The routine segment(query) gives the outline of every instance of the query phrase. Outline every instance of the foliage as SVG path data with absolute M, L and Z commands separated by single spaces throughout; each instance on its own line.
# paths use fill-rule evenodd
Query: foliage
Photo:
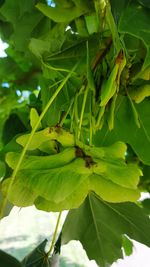
M 45 252 L 46 240 L 20 263 L 1 251 L 0 256 L 8 267 L 7 260 L 16 266 L 22 265 L 47 266 L 54 266 L 54 259 L 60 252 L 61 245 L 75 239 L 81 242 L 89 258 L 95 260 L 99 266 L 109 266 L 119 258 L 123 258 L 122 247 L 128 256 L 132 251 L 132 243 L 129 238 L 136 240 L 150 247 L 149 200 L 139 201 L 140 192 L 150 192 L 150 179 L 149 175 L 150 165 L 150 126 L 149 122 L 150 112 L 149 106 L 150 86 L 150 7 L 148 1 L 140 0 L 125 0 L 121 1 L 111 0 L 55 0 L 48 3 L 44 0 L 16 1 L 6 0 L 0 2 L 0 38 L 8 44 L 6 51 L 7 56 L 0 59 L 0 172 L 1 179 L 0 194 L 1 218 L 8 215 L 13 205 L 21 207 L 35 205 L 37 209 L 48 211 L 57 211 L 70 210 L 57 242 L 56 241 L 58 224 L 60 220 L 60 214 L 57 222 L 50 250 Z
M 127 203 L 116 203 L 114 204 L 103 201 L 93 194 L 89 194 L 88 198 L 85 201 L 77 210 L 70 211 L 67 218 L 63 228 L 63 238 L 62 242 L 66 243 L 68 241 L 73 239 L 80 240 L 88 255 L 90 259 L 95 259 L 100 266 L 106 266 L 122 256 L 122 252 L 121 248 L 122 242 L 122 235 L 125 233 L 131 238 L 144 243 L 149 246 L 150 244 L 149 239 L 143 230 L 143 226 L 147 233 L 150 229 L 148 218 L 144 218 L 143 214 L 141 209 L 133 203 L 125 202 Z M 85 233 L 84 229 L 88 230 Z M 137 225 L 137 221 L 140 223 Z

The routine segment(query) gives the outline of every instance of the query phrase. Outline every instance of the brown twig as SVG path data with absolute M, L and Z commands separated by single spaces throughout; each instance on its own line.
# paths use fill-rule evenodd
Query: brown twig
M 112 43 L 112 38 L 108 38 L 110 39 L 107 39 L 107 43 L 105 48 L 104 49 L 104 50 L 98 52 L 98 54 L 97 54 L 95 59 L 92 65 L 92 70 L 95 70 L 97 66 L 102 60 L 105 56 L 111 47 Z

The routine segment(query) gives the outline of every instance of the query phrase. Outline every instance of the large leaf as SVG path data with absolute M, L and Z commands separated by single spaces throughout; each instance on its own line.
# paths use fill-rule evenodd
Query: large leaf
M 98 265 L 102 267 L 106 267 L 111 266 L 111 264 L 119 258 L 123 257 L 121 248 L 122 246 L 122 235 L 126 234 L 131 238 L 140 242 L 150 247 L 150 221 L 148 217 L 144 213 L 142 209 L 135 204 L 129 203 L 111 204 L 100 199 L 95 195 L 92 192 L 78 209 L 70 211 L 67 217 L 63 227 L 62 234 L 62 243 L 65 244 L 72 240 L 79 240 L 82 244 L 90 260 L 91 259 L 95 259 Z
M 120 20 L 119 27 L 119 31 L 122 33 L 127 33 L 140 39 L 141 39 L 146 47 L 147 51 L 147 55 L 145 60 L 143 68 L 146 68 L 150 63 L 150 27 L 149 29 L 150 21 L 150 10 L 142 6 L 138 6 L 140 5 L 134 0 L 135 1 L 130 1 L 129 5 L 128 5 L 123 14 Z
M 120 142 L 105 148 L 91 148 L 87 146 L 83 149 L 79 147 L 74 147 L 67 148 L 58 154 L 46 156 L 36 156 L 26 155 L 22 163 L 15 179 L 9 192 L 8 199 L 17 206 L 27 206 L 35 203 L 38 208 L 49 211 L 52 210 L 60 210 L 78 207 L 82 203 L 89 191 L 94 191 L 105 200 L 112 202 L 130 201 L 134 201 L 139 198 L 139 192 L 137 188 L 139 177 L 142 174 L 139 168 L 134 164 L 125 164 L 124 157 L 126 149 L 125 144 Z M 6 163 L 14 170 L 20 156 L 20 153 L 11 152 L 6 154 Z M 9 185 L 10 179 L 6 179 L 3 183 L 3 191 L 5 192 L 8 185 Z
M 124 11 L 130 0 L 123 0 L 118 2 L 117 0 L 110 0 L 111 5 L 111 9 L 115 20 L 118 24 L 118 22 L 121 16 Z
M 79 8 L 81 7 L 80 6 L 78 7 L 74 6 L 69 8 L 63 8 L 46 6 L 45 4 L 39 3 L 36 6 L 43 14 L 56 22 L 69 22 L 82 15 L 88 12 L 89 10 L 88 6 Z
M 150 165 L 150 155 L 149 151 L 150 147 L 150 125 L 149 120 L 150 116 L 149 99 L 145 99 L 144 101 L 139 104 L 135 104 L 136 109 L 138 113 L 140 122 L 140 128 L 137 127 L 131 105 L 129 99 L 126 97 L 122 97 L 119 101 L 116 109 L 115 116 L 115 125 L 114 129 L 110 132 L 105 126 L 102 130 L 102 131 L 97 132 L 96 136 L 95 137 L 95 145 L 107 145 L 119 140 L 127 143 L 130 144 L 133 149 L 138 156 L 140 160 L 144 162 L 145 164 Z
M 51 106 L 48 110 L 42 121 L 44 126 L 51 126 L 56 125 L 60 122 L 61 114 L 67 112 L 68 108 L 70 105 L 70 103 L 74 96 L 76 92 L 78 86 L 80 86 L 78 83 L 78 81 L 75 77 L 74 79 L 70 79 L 63 89 L 59 94 L 57 98 L 56 98 Z M 47 103 L 50 98 L 54 93 L 57 87 L 58 86 L 52 86 L 48 87 L 47 84 L 42 84 L 41 87 L 41 95 L 42 105 L 42 109 L 44 109 Z M 52 78 L 52 73 L 49 69 L 50 73 L 50 74 Z
M 62 22 L 62 24 L 57 24 L 51 29 L 52 30 L 45 35 L 41 37 L 43 38 L 38 39 L 32 38 L 29 45 L 30 50 L 39 58 L 40 57 L 45 53 L 43 52 L 49 52 L 50 54 L 54 53 L 58 51 L 60 51 L 62 45 L 65 39 L 65 26 Z
M 15 49 L 20 51 L 24 51 L 28 44 L 30 36 L 33 32 L 35 28 L 39 23 L 43 17 L 41 13 L 36 10 L 34 6 L 35 2 L 36 1 L 31 0 L 29 4 L 25 0 L 24 3 L 19 3 L 21 2 L 17 0 L 14 2 L 10 1 L 12 0 L 7 0 L 3 5 L 0 10 L 0 12 L 4 17 L 5 19 L 11 23 L 12 23 L 13 27 L 13 33 L 11 37 L 14 44 L 15 45 Z
M 22 71 L 21 70 L 14 60 L 10 58 L 7 57 L 0 60 L 0 73 L 1 77 L 0 80 L 1 82 L 5 82 L 7 79 L 7 82 L 11 82 L 17 80 L 22 75 Z
M 88 39 L 89 52 L 90 58 L 90 59 L 94 59 L 93 58 L 99 50 L 99 46 L 101 41 L 101 37 L 99 33 L 94 34 L 92 35 L 87 39 L 87 38 L 72 34 L 71 30 L 67 30 L 65 33 L 66 37 L 66 39 L 61 49 L 56 52 L 51 54 L 47 54 L 45 57 L 45 61 L 49 63 L 49 64 L 53 64 L 62 68 L 70 69 L 73 63 L 79 61 L 80 59 L 80 63 L 82 58 L 83 61 L 81 66 L 81 68 L 79 64 L 77 71 L 79 71 L 80 76 L 84 71 L 85 73 L 86 59 L 87 53 L 86 44 Z M 83 66 L 85 68 L 82 70 Z

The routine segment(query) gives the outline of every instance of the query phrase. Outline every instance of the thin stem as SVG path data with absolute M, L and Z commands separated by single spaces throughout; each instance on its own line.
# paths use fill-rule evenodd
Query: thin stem
M 49 65 L 42 61 L 43 66 L 44 66 L 51 70 L 57 71 L 66 72 L 70 73 L 70 70 L 61 68 L 56 68 L 50 65 Z M 75 74 L 75 72 L 72 73 Z
M 62 82 L 64 78 L 60 80 L 53 84 L 48 87 L 50 89 L 57 85 L 61 82 Z
M 91 102 L 90 109 L 90 132 L 89 143 L 91 147 L 92 145 L 92 139 L 93 135 L 92 122 L 92 104 Z
M 122 46 L 121 45 L 121 44 L 117 28 L 114 18 L 111 11 L 111 7 L 109 1 L 107 0 L 105 0 L 106 5 L 105 9 L 106 7 L 106 20 L 108 24 L 112 35 L 114 46 L 116 50 L 116 52 L 119 52 Z
M 62 212 L 60 212 L 58 216 L 55 229 L 51 243 L 50 248 L 47 254 L 49 256 L 51 253 L 54 247 L 57 234 L 58 228 L 60 221 Z
M 77 136 L 76 134 L 78 130 L 78 111 L 77 107 L 78 103 L 77 105 L 78 92 L 76 92 L 74 99 L 73 107 L 71 117 L 71 125 L 70 129 L 72 133 L 73 131 L 75 135 L 75 144 L 76 142 Z M 76 128 L 76 132 L 75 130 Z
M 98 64 L 100 64 L 106 55 L 108 51 L 109 52 L 110 49 L 112 44 L 112 38 L 108 38 L 107 43 L 106 41 L 106 46 L 102 51 L 100 50 L 96 56 L 96 57 L 93 63 L 91 68 L 93 69 L 91 70 L 95 70 L 97 68 Z
M 100 107 L 98 117 L 96 123 L 96 129 L 99 129 L 101 122 L 103 116 L 105 111 L 105 106 L 101 106 L 103 107 Z
M 76 126 L 78 126 L 79 119 L 78 112 L 78 96 L 79 96 L 78 92 L 77 92 L 74 99 L 74 118 Z
M 71 115 L 71 121 L 70 128 L 70 132 L 73 132 L 73 124 L 74 112 L 74 108 L 72 108 Z
M 72 98 L 69 106 L 68 109 L 62 119 L 60 123 L 58 124 L 62 127 L 63 124 L 66 118 L 70 111 L 73 104 L 74 98 Z
M 85 108 L 88 92 L 89 86 L 87 85 L 84 95 L 83 100 L 81 112 L 79 124 L 78 133 L 78 141 L 80 138 L 81 130 L 83 118 Z
M 77 67 L 77 63 L 74 67 L 62 82 L 52 96 L 45 107 L 38 119 L 29 136 L 29 138 L 26 144 L 23 149 L 18 162 L 12 174 L 11 180 L 6 192 L 6 196 L 5 196 L 1 205 L 0 219 L 1 218 L 2 218 L 4 210 L 6 206 L 7 202 L 7 198 L 11 190 L 12 185 L 15 179 L 17 172 L 18 174 L 19 169 L 24 157 L 27 150 L 37 129 L 41 121 L 45 115 L 51 105 L 59 93 L 70 77 L 76 68 Z
M 71 115 L 71 121 L 70 128 L 70 132 L 73 132 L 74 128 L 74 122 L 73 124 L 74 120 L 75 119 L 76 119 L 76 115 L 77 115 L 75 111 L 76 109 L 76 103 L 77 93 L 76 93 L 74 98 L 72 110 Z M 76 122 L 76 120 L 74 121 Z

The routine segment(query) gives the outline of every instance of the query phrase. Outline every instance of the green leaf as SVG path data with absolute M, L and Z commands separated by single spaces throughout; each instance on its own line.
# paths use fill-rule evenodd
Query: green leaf
M 59 167 L 50 169 L 50 167 L 46 167 L 37 169 L 29 169 L 21 170 L 18 174 L 15 182 L 14 183 L 14 188 L 12 187 L 10 194 L 10 198 L 13 203 L 15 202 L 16 204 L 21 206 L 24 205 L 29 205 L 29 198 L 35 199 L 39 196 L 41 196 L 48 200 L 57 204 L 57 209 L 60 210 L 59 203 L 65 200 L 65 204 L 68 205 L 67 200 L 72 198 L 72 195 L 76 194 L 76 198 L 74 198 L 75 202 L 73 203 L 73 207 L 79 205 L 83 201 L 87 194 L 88 186 L 85 181 L 88 177 L 88 172 L 86 175 L 86 167 L 84 171 L 84 163 L 79 159 L 71 163 L 58 168 Z M 19 190 L 22 191 L 21 195 L 23 195 L 23 199 L 19 198 L 19 199 L 14 195 L 15 190 Z M 26 188 L 36 193 L 30 197 L 29 190 L 26 194 Z M 7 186 L 5 181 L 3 186 Z M 26 201 L 24 197 L 25 193 L 26 195 Z M 81 173 L 83 169 L 83 174 Z M 24 183 L 21 182 L 24 180 Z M 84 186 L 86 189 L 85 191 Z M 59 158 L 58 161 L 59 164 Z M 48 165 L 48 160 L 47 163 Z
M 0 251 L 0 261 L 2 265 L 2 267 L 11 267 L 9 266 L 14 267 L 20 267 L 22 266 L 20 262 L 15 258 L 9 254 L 8 254 L 5 252 L 1 250 Z
M 125 144 L 120 142 L 113 145 L 107 148 L 97 148 L 86 146 L 80 142 L 83 148 L 71 146 L 54 155 L 42 156 L 38 156 L 26 155 L 23 161 L 12 185 L 11 190 L 8 195 L 9 200 L 16 205 L 21 206 L 26 206 L 34 204 L 40 209 L 49 211 L 52 210 L 56 211 L 78 207 L 82 203 L 89 191 L 94 191 L 105 200 L 112 202 L 136 201 L 139 197 L 139 191 L 136 189 L 139 182 L 139 177 L 142 173 L 136 164 L 126 164 L 124 160 L 124 156 L 126 149 Z M 20 157 L 20 153 L 9 152 L 6 156 L 6 161 L 10 168 L 14 169 Z M 6 179 L 3 183 L 3 192 L 5 193 L 9 185 L 10 179 Z
M 27 48 L 28 44 L 29 44 L 30 38 L 32 35 L 32 33 L 35 29 L 37 25 L 38 28 L 38 25 L 40 22 L 42 18 L 42 15 L 38 12 L 32 12 L 30 13 L 25 13 L 23 17 L 19 20 L 17 22 L 16 28 L 13 37 L 13 39 L 16 50 L 21 51 L 22 51 Z
M 21 112 L 19 106 L 18 107 L 18 108 L 14 110 L 12 110 L 3 127 L 2 138 L 3 144 L 5 145 L 12 140 L 12 138 L 18 134 L 23 133 L 21 132 L 27 131 L 25 130 L 29 127 L 28 124 L 28 111 L 26 115 L 25 113 L 26 113 L 24 109 L 24 114 L 21 114 Z M 26 123 L 27 121 L 27 125 Z
M 40 148 L 38 147 L 47 141 L 48 143 L 49 139 L 48 135 L 46 135 L 48 132 L 48 128 L 43 130 L 37 132 L 34 134 L 34 138 L 32 140 L 30 144 L 30 148 L 29 146 L 28 150 L 34 150 L 38 148 Z M 30 134 L 25 134 L 27 135 L 23 135 L 17 138 L 16 141 L 19 144 L 24 147 L 27 141 L 28 141 L 29 135 Z
M 74 6 L 70 8 L 67 8 L 51 7 L 41 3 L 38 3 L 36 6 L 43 14 L 56 22 L 69 22 L 75 19 L 88 12 L 89 10 L 89 8 L 87 6 L 86 8 L 80 7 L 82 8 Z
M 141 203 L 147 214 L 150 215 L 150 198 L 146 198 L 148 199 L 144 199 Z
M 16 136 L 13 138 L 12 138 L 10 142 L 6 144 L 0 152 L 0 157 L 3 161 L 5 159 L 5 155 L 6 153 L 11 151 L 12 153 L 12 151 L 15 152 L 20 152 L 22 148 L 19 144 L 16 143 Z
M 8 216 L 13 207 L 13 203 L 12 205 L 9 201 L 7 201 L 6 206 L 3 213 L 3 216 L 1 217 L 0 218 L 1 219 L 4 217 Z M 0 186 L 0 208 L 1 210 L 1 206 L 3 201 L 4 196 L 2 195 L 1 188 L 1 183 Z
M 46 53 L 52 54 L 57 52 L 60 51 L 66 36 L 65 35 L 65 25 L 64 23 L 60 23 L 58 24 L 57 24 L 46 34 L 40 38 L 39 39 L 33 38 L 31 38 L 29 45 L 29 47 L 32 52 L 36 56 L 41 59 L 45 52 Z
M 85 16 L 86 25 L 89 33 L 90 34 L 96 33 L 98 30 L 98 25 L 99 27 L 98 22 L 98 21 L 96 13 L 94 12 L 95 13 L 91 13 Z
M 141 86 L 130 92 L 130 96 L 137 104 L 143 101 L 145 98 L 150 96 L 150 85 L 148 84 Z
M 128 238 L 126 237 L 128 236 L 123 236 L 123 238 L 122 245 L 126 256 L 130 256 L 133 252 L 133 245 L 132 241 Z
M 135 204 L 129 203 L 111 204 L 100 199 L 95 195 L 91 193 L 84 202 L 78 209 L 70 211 L 67 217 L 63 227 L 62 234 L 62 244 L 66 244 L 71 240 L 79 240 L 82 244 L 90 260 L 96 260 L 97 264 L 103 267 L 110 266 L 115 261 L 123 256 L 121 248 L 122 244 L 122 236 L 125 234 L 131 238 L 140 242 L 150 247 L 150 221 L 141 208 L 140 208 Z
M 111 6 L 109 2 L 104 2 L 105 4 L 104 3 L 105 7 L 105 11 L 104 11 L 105 13 L 106 21 L 111 32 L 114 45 L 115 49 L 115 51 L 118 53 L 119 52 L 121 48 L 121 44 L 119 36 L 117 27 L 113 16 L 111 10 Z
M 30 253 L 22 260 L 22 263 L 21 261 L 23 267 L 29 267 L 27 266 L 34 267 L 49 267 L 51 266 L 51 262 L 50 259 L 45 251 L 45 247 L 46 247 L 47 240 L 46 239 L 40 244 Z
M 122 33 L 127 33 L 138 38 L 143 41 L 144 45 L 145 45 L 147 50 L 147 54 L 144 62 L 143 69 L 147 67 L 150 63 L 150 27 L 149 29 L 150 21 L 149 11 L 148 9 L 141 6 L 135 1 L 131 1 L 130 3 L 125 10 L 120 20 L 119 25 L 119 32 Z
M 0 13 L 4 14 L 3 15 L 7 20 L 8 21 L 12 22 L 14 25 L 16 22 L 18 16 L 19 18 L 19 8 L 18 1 L 15 1 L 14 4 L 11 0 L 7 0 L 2 6 L 0 10 Z
M 41 58 L 41 56 L 44 52 L 48 52 L 49 50 L 49 43 L 44 40 L 39 39 L 31 38 L 29 45 L 29 47 L 31 51 L 36 57 Z
M 140 122 L 138 114 L 133 102 L 129 95 L 128 96 L 129 100 L 132 110 L 135 123 L 136 124 L 139 129 L 140 127 Z
M 118 99 L 118 103 L 116 105 L 117 107 L 115 113 L 115 117 L 114 128 L 110 133 L 108 130 L 106 126 L 102 129 L 102 131 L 97 132 L 94 138 L 94 144 L 99 146 L 102 145 L 102 146 L 111 144 L 117 141 L 122 141 L 127 143 L 130 144 L 135 153 L 137 154 L 140 160 L 144 162 L 144 164 L 150 165 L 150 155 L 149 151 L 150 143 L 150 126 L 149 122 L 150 114 L 149 101 L 150 100 L 146 99 L 139 104 L 135 104 L 136 109 L 139 117 L 141 127 L 139 129 L 135 123 L 135 119 L 133 115 L 131 106 L 127 97 L 122 97 Z
M 115 93 L 117 89 L 116 77 L 117 77 L 119 66 L 119 64 L 115 64 L 115 65 L 112 70 L 109 77 L 105 82 L 102 87 L 101 98 L 101 104 L 99 105 L 104 106 L 105 106 Z
M 58 8 L 59 5 L 59 7 L 68 8 L 73 6 L 73 5 L 72 1 L 68 0 L 62 0 L 60 4 L 60 1 L 58 0 L 56 0 L 54 1 Z
M 75 77 L 74 80 L 72 79 L 65 85 L 63 89 L 58 96 L 54 101 L 50 108 L 48 110 L 42 121 L 44 126 L 51 126 L 59 124 L 62 112 L 67 112 L 68 108 L 70 105 L 71 99 L 73 99 L 74 95 L 75 95 L 77 86 L 79 86 L 78 83 L 78 79 L 77 82 Z M 57 85 L 53 86 L 47 86 L 47 84 L 45 84 L 41 85 L 41 92 L 42 108 L 43 110 L 46 105 L 48 101 L 55 91 L 58 85 L 58 82 Z M 52 73 L 49 69 L 50 73 L 51 75 Z
M 18 3 L 20 10 L 20 15 L 21 17 L 24 13 L 28 12 L 27 13 L 31 11 L 33 9 L 35 2 L 34 0 L 29 1 L 27 0 L 26 0 L 23 2 L 18 1 Z
M 49 76 L 45 77 L 51 79 L 52 75 L 58 76 L 58 79 L 62 78 L 62 75 L 58 75 L 56 71 L 69 70 L 78 62 L 80 61 L 80 63 L 78 66 L 77 70 L 76 70 L 80 77 L 86 72 L 86 55 L 87 57 L 86 48 L 87 38 L 79 36 L 78 34 L 72 34 L 72 30 L 68 30 L 64 33 L 65 36 L 65 40 L 61 48 L 56 51 L 52 53 L 46 53 L 43 59 L 44 63 L 43 68 L 43 72 L 45 69 L 49 69 Z M 89 54 L 90 60 L 92 59 L 99 50 L 100 34 L 98 33 L 90 36 L 88 40 L 89 50 Z M 53 73 L 51 74 L 52 70 L 55 71 L 54 75 Z M 58 41 L 57 39 L 56 46 L 57 46 Z M 61 34 L 60 36 L 60 42 L 61 40 Z M 55 42 L 54 44 L 53 48 L 54 46 L 55 48 Z M 77 81 L 80 82 L 82 81 Z
M 0 180 L 5 176 L 6 168 L 5 163 L 0 160 Z
M 12 23 L 13 29 L 13 33 L 11 36 L 13 43 L 15 47 L 15 50 L 22 51 L 26 52 L 25 51 L 24 49 L 26 49 L 31 35 L 36 27 L 43 17 L 41 13 L 37 11 L 34 7 L 34 2 L 33 0 L 29 1 L 32 3 L 25 3 L 28 1 L 25 1 L 21 4 L 19 0 L 12 2 L 11 0 L 7 0 L 3 5 L 0 10 L 0 13 L 4 16 L 6 20 Z
M 39 118 L 39 115 L 36 109 L 35 108 L 31 108 L 30 115 L 30 124 L 32 128 L 33 129 L 37 122 Z M 38 130 L 42 127 L 41 123 L 40 123 L 37 129 Z
M 83 182 L 73 190 L 72 194 L 71 194 L 62 201 L 58 203 L 50 201 L 40 196 L 39 196 L 35 199 L 34 204 L 35 205 L 37 209 L 42 210 L 49 212 L 53 211 L 54 212 L 66 210 L 68 210 L 71 208 L 77 208 L 84 200 L 87 194 L 87 187 L 86 182 L 84 179 Z
M 64 130 L 59 127 L 55 126 L 57 127 L 48 127 L 40 131 L 37 131 L 34 135 L 34 137 L 30 143 L 30 148 L 29 146 L 28 150 L 34 150 L 40 147 L 43 143 L 47 142 L 49 143 L 51 140 L 53 145 L 54 141 L 55 140 L 56 140 L 60 143 L 61 143 L 63 147 L 75 146 L 75 140 L 74 135 L 69 132 Z M 28 140 L 30 134 L 25 134 L 23 135 L 18 137 L 16 140 L 17 143 L 24 147 L 26 143 Z
M 120 1 L 116 0 L 110 0 L 111 5 L 111 9 L 116 23 L 118 24 L 118 20 L 119 22 L 121 15 L 122 17 L 122 14 L 124 11 L 130 0 L 124 0 Z
M 78 7 L 85 8 L 90 7 L 92 10 L 92 4 L 90 0 L 72 0 L 73 3 Z
M 78 32 L 80 36 L 84 37 L 88 37 L 89 35 L 85 21 L 84 17 L 80 17 L 76 19 L 75 18 L 75 23 L 77 31 Z
M 19 103 L 17 103 L 17 98 L 15 94 L 16 93 L 10 92 L 11 93 L 5 92 L 5 91 L 4 87 L 0 94 L 0 149 L 2 146 L 3 136 L 5 123 L 9 117 L 10 114 L 13 109 L 18 108 L 19 108 Z M 9 135 L 8 131 L 6 134 L 7 135 Z
M 16 180 L 11 189 L 11 191 L 9 197 L 9 201 L 15 205 L 17 205 L 21 207 L 24 207 L 33 205 L 34 201 L 37 197 L 37 194 L 32 190 L 21 184 L 20 180 Z M 10 183 L 10 179 L 5 179 L 5 180 L 2 185 L 2 191 L 4 195 L 5 196 Z M 16 193 L 16 198 L 15 196 Z M 15 203 L 17 204 L 14 204 Z
M 150 192 L 150 166 L 144 165 L 142 167 L 143 175 L 140 180 L 140 184 L 139 184 L 141 191 L 146 192 L 144 191 L 149 192 Z
M 0 61 L 0 68 L 1 82 L 5 82 L 5 81 L 9 82 L 14 81 L 19 78 L 20 74 L 22 74 L 21 70 L 14 60 L 9 57 L 5 57 L 7 58 L 2 58 Z

